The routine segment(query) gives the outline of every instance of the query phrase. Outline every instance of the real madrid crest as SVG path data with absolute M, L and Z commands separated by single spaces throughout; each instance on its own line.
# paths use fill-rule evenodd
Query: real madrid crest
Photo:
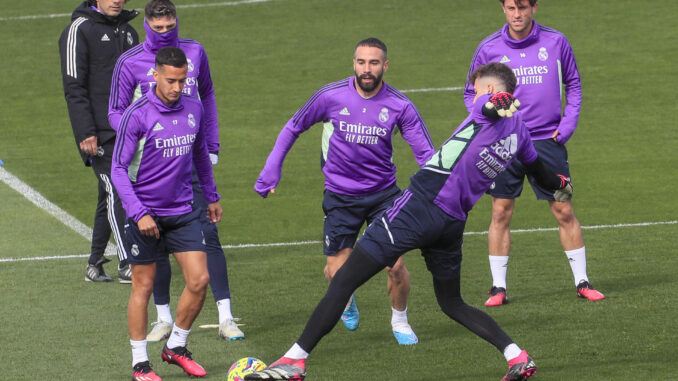
M 547 51 L 545 47 L 540 47 L 538 55 L 538 57 L 541 61 L 545 61 L 548 59 L 548 55 Z
M 188 65 L 188 72 L 192 72 L 194 70 L 194 66 L 191 60 L 192 59 L 187 59 Z
M 380 113 L 379 116 L 379 120 L 383 123 L 387 122 L 389 118 L 388 109 L 386 108 L 382 108 Z
M 133 38 L 130 32 L 127 32 L 126 38 L 127 40 L 128 45 L 133 45 Z
M 195 119 L 193 114 L 189 114 L 188 117 L 188 123 L 191 128 L 194 128 L 196 125 Z

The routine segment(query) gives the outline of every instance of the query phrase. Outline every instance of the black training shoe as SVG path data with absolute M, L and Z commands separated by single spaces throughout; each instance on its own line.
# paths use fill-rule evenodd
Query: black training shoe
M 125 266 L 121 267 L 118 268 L 118 277 L 119 283 L 124 284 L 128 284 L 132 283 L 132 274 L 131 267 L 129 263 L 128 262 Z
M 86 276 L 84 280 L 94 282 L 111 282 L 114 280 L 106 274 L 103 268 L 103 264 L 110 262 L 110 260 L 102 256 L 94 265 L 90 264 L 86 267 Z

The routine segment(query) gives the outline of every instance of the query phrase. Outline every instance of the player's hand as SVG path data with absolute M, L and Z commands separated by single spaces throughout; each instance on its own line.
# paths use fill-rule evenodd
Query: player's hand
M 269 194 L 275 194 L 275 189 L 279 181 L 280 177 L 275 178 L 270 178 L 263 173 L 266 171 L 262 171 L 254 186 L 254 190 L 263 198 L 267 198 Z
M 215 166 L 218 162 L 218 154 L 214 153 L 209 153 L 210 160 L 212 164 L 212 166 Z
M 95 156 L 97 155 L 97 137 L 95 136 L 90 136 L 79 143 L 80 150 L 84 153 L 88 155 Z
M 137 225 L 141 233 L 146 236 L 152 236 L 158 239 L 160 238 L 159 231 L 154 219 L 148 214 L 142 217 L 142 218 L 138 220 Z
M 556 190 L 554 193 L 554 197 L 556 201 L 563 202 L 568 201 L 573 193 L 573 187 L 570 178 L 560 174 L 556 175 L 561 179 L 561 185 L 560 189 Z
M 223 211 L 222 207 L 219 202 L 214 202 L 209 204 L 208 205 L 207 212 L 207 216 L 210 222 L 213 223 L 217 223 L 221 221 Z
M 507 92 L 500 92 L 492 95 L 482 108 L 483 115 L 493 118 L 508 117 L 510 119 L 520 106 L 520 102 L 518 99 L 514 98 L 512 94 Z

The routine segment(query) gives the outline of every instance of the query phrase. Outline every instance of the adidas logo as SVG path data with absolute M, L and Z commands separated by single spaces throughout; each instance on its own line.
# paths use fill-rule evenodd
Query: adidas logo
M 157 122 L 153 128 L 153 131 L 160 131 L 165 129 L 160 125 L 159 121 L 158 124 Z
M 344 107 L 339 113 L 341 115 L 351 115 L 348 109 L 346 108 L 348 107 Z
M 104 34 L 101 39 L 101 41 L 110 41 L 110 38 L 106 35 L 108 34 Z
M 147 73 L 146 75 L 148 76 L 152 76 L 155 70 L 154 68 L 150 68 Z
M 510 62 L 510 60 L 505 54 L 500 61 L 500 63 L 503 63 Z

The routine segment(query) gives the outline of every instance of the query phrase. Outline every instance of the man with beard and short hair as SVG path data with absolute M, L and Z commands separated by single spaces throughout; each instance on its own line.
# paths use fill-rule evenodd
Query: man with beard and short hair
M 215 96 L 207 54 L 201 44 L 195 40 L 179 37 L 179 22 L 174 4 L 169 0 L 151 0 L 146 4 L 144 26 L 147 36 L 143 43 L 122 55 L 115 66 L 109 106 L 109 119 L 113 128 L 117 129 L 123 112 L 133 101 L 153 88 L 155 84 L 153 77 L 155 55 L 158 50 L 168 46 L 181 48 L 185 53 L 188 61 L 188 77 L 183 91 L 184 95 L 200 99 L 205 111 L 206 142 L 213 166 L 217 164 L 220 146 L 218 117 Z M 236 323 L 239 319 L 233 317 L 231 309 L 231 296 L 226 259 L 219 238 L 217 226 L 209 223 L 206 217 L 207 204 L 194 174 L 193 183 L 194 206 L 202 211 L 201 216 L 207 249 L 208 268 L 210 273 L 210 284 L 219 315 L 219 337 L 230 340 L 244 339 L 245 335 Z M 170 293 L 171 271 L 169 259 L 163 256 L 157 262 L 157 274 L 153 291 L 158 317 L 147 339 L 154 342 L 166 339 L 171 332 L 173 320 L 170 308 Z
M 110 260 L 103 256 L 112 232 L 116 243 L 119 262 L 118 269 L 118 279 L 120 283 L 131 283 L 131 274 L 123 237 L 124 231 L 125 213 L 110 178 L 112 155 L 116 134 L 107 120 L 107 108 L 112 74 L 116 61 L 121 54 L 138 44 L 138 34 L 129 22 L 138 15 L 137 11 L 124 10 L 126 0 L 89 0 L 82 3 L 73 13 L 71 22 L 61 35 L 59 42 L 64 91 L 73 132 L 84 164 L 91 167 L 98 181 L 98 200 L 92 232 L 91 252 L 86 269 L 85 280 L 93 282 L 111 282 L 112 278 L 105 273 L 103 265 Z
M 298 110 L 281 131 L 254 188 L 264 198 L 275 192 L 280 179 L 284 159 L 299 135 L 318 122 L 324 122 L 321 164 L 325 179 L 325 192 L 322 206 L 325 214 L 323 241 L 326 258 L 325 277 L 329 282 L 348 258 L 363 224 L 368 224 L 401 193 L 396 184 L 396 168 L 392 161 L 392 138 L 397 128 L 412 149 L 417 163 L 422 167 L 434 151 L 428 131 L 416 108 L 407 97 L 383 81 L 382 77 L 388 66 L 386 45 L 377 38 L 366 38 L 355 46 L 353 63 L 355 76 L 331 83 L 318 90 L 302 108 Z M 410 275 L 401 259 L 387 268 L 388 278 L 387 286 L 392 306 L 392 330 L 399 344 L 405 345 L 416 344 L 418 339 L 407 320 L 407 302 L 410 286 Z M 342 319 L 348 330 L 358 329 L 359 314 L 353 294 L 346 306 Z

